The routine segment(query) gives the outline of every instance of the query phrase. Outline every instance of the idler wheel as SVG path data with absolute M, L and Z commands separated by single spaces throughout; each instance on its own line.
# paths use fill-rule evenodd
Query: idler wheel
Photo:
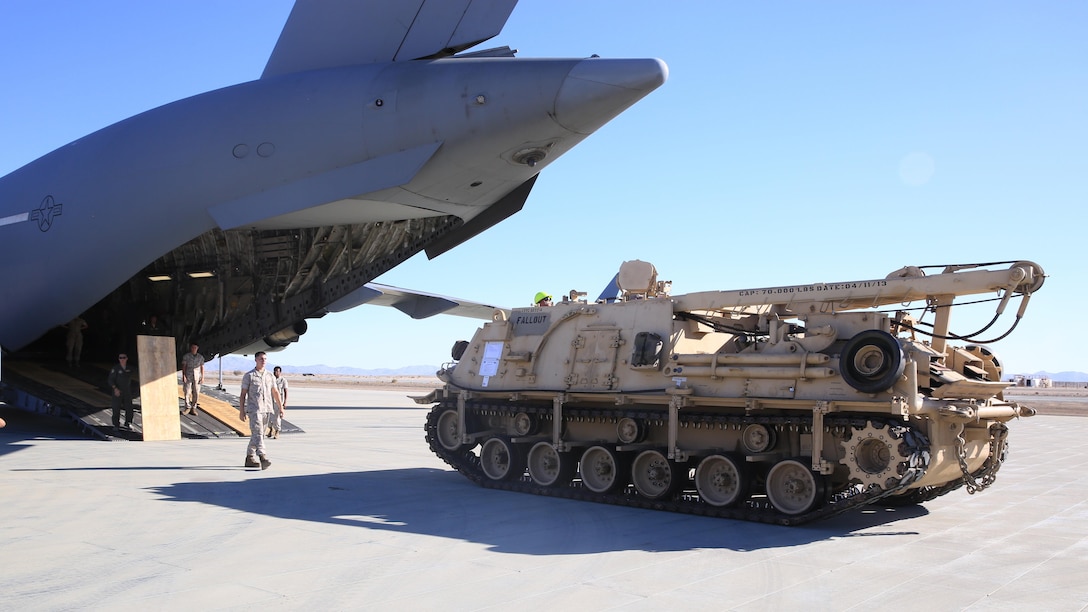
M 632 482 L 639 494 L 648 499 L 654 500 L 666 498 L 676 492 L 686 479 L 686 470 L 682 464 L 668 459 L 664 454 L 656 450 L 647 450 L 637 455 L 632 465 Z
M 534 483 L 547 487 L 565 485 L 571 481 L 575 472 L 576 464 L 576 459 L 572 453 L 557 451 L 550 442 L 542 441 L 534 445 L 528 453 L 528 472 Z
M 695 474 L 695 480 L 696 488 L 702 500 L 710 505 L 721 507 L 733 505 L 747 496 L 749 477 L 744 463 L 728 455 L 713 455 L 703 459 L 697 468 Z
M 435 435 L 438 442 L 444 449 L 451 451 L 456 451 L 471 448 L 475 444 L 462 444 L 461 439 L 461 429 L 457 410 L 452 409 L 448 409 L 437 418 Z
M 818 481 L 818 475 L 812 471 L 810 467 L 795 459 L 788 459 L 776 463 L 769 471 L 766 478 L 766 491 L 768 499 L 777 510 L 788 515 L 799 515 L 807 512 L 815 507 L 822 496 L 822 483 Z
M 497 481 L 513 480 L 522 476 L 526 468 L 525 452 L 505 438 L 494 437 L 487 440 L 482 446 L 480 454 L 480 465 L 483 472 L 489 479 Z
M 583 454 L 580 463 L 580 473 L 583 486 L 592 492 L 600 494 L 615 492 L 627 485 L 627 472 L 625 468 L 623 456 L 615 450 L 600 446 L 589 447 Z

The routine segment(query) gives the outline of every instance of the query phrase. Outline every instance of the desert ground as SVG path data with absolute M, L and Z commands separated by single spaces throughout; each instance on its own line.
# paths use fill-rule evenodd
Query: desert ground
M 1035 409 L 1038 414 L 1061 416 L 1088 416 L 1088 389 L 1083 384 L 1078 387 L 1035 388 L 1027 387 L 1011 387 L 1004 393 L 1005 399 L 1023 404 Z
M 343 388 L 365 390 L 402 390 L 408 395 L 424 395 L 432 389 L 440 388 L 443 383 L 434 376 L 401 376 L 397 375 L 383 376 L 311 375 L 289 374 L 288 379 L 291 387 Z M 1082 385 L 1078 387 L 1037 388 L 1033 387 L 1010 387 L 1005 393 L 1005 399 L 1031 407 L 1039 414 L 1061 416 L 1088 416 L 1088 387 Z M 236 392 L 240 383 L 240 375 L 224 371 L 223 384 L 227 391 Z M 218 373 L 212 370 L 207 376 L 206 384 L 216 384 Z
M 441 387 L 443 383 L 434 376 L 409 375 L 371 376 L 286 374 L 290 388 L 339 388 L 373 390 L 391 390 L 402 389 L 414 393 L 418 391 L 425 393 L 432 389 Z M 223 385 L 227 391 L 236 393 L 242 376 L 231 372 L 223 372 Z M 214 386 L 218 380 L 218 372 L 208 370 L 204 384 Z

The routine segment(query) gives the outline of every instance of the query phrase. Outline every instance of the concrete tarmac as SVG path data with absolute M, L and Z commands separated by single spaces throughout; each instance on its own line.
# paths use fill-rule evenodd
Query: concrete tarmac
M 463 610 L 1087 610 L 1088 605 L 1088 418 L 1043 415 L 1010 424 L 1011 454 L 992 489 L 970 496 L 962 489 L 919 507 L 852 512 L 823 522 L 790 528 L 618 507 L 481 489 L 456 474 L 430 453 L 423 438 L 425 411 L 399 392 L 312 388 L 292 386 L 290 418 L 307 432 L 267 441 L 272 465 L 267 471 L 242 469 L 247 439 L 147 442 L 88 440 L 50 420 L 0 407 L 8 426 L 0 431 L 0 610 L 294 610 L 298 609 Z

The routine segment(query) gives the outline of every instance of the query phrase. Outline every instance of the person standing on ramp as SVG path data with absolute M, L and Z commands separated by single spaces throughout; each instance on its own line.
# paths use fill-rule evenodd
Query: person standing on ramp
M 135 368 L 129 366 L 127 354 L 123 353 L 118 356 L 118 363 L 111 368 L 107 380 L 111 394 L 112 420 L 113 429 L 116 433 L 121 427 L 120 416 L 124 410 L 124 429 L 130 429 L 133 418 L 133 400 L 131 386 L 132 379 L 136 374 Z
M 198 406 L 200 385 L 203 383 L 205 358 L 198 351 L 199 345 L 195 341 L 190 344 L 190 352 L 183 355 L 181 362 L 182 377 L 185 401 L 185 409 L 182 410 L 182 414 L 196 415 Z

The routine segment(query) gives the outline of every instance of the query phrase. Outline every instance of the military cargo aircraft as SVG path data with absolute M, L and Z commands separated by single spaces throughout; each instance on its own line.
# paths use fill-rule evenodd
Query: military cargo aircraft
M 658 59 L 522 59 L 508 47 L 467 51 L 500 33 L 517 0 L 297 0 L 260 79 L 180 100 L 127 119 L 68 144 L 0 179 L 0 330 L 0 345 L 6 351 L 20 351 L 80 314 L 124 337 L 151 314 L 166 322 L 168 333 L 180 339 L 199 338 L 201 351 L 208 355 L 282 348 L 305 332 L 305 319 L 375 299 L 375 290 L 410 314 L 421 317 L 451 307 L 441 296 L 405 295 L 367 283 L 422 250 L 432 259 L 521 210 L 541 170 L 667 79 L 667 66 Z

